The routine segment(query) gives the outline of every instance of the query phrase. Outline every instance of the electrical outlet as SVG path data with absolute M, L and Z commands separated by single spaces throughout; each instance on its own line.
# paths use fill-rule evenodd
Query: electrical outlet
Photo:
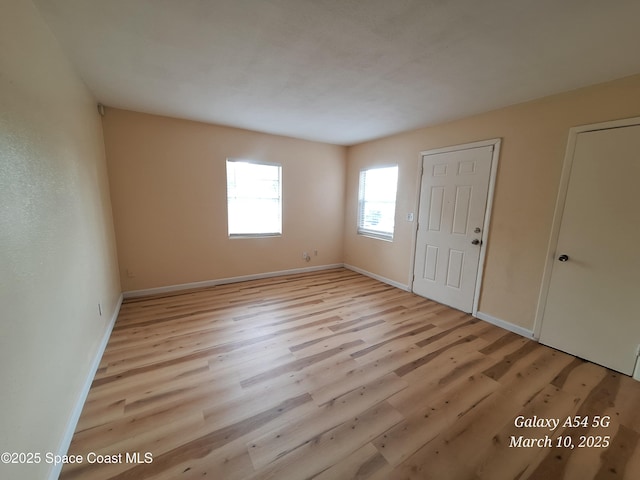
M 412 213 L 407 213 L 407 215 L 406 217 L 408 222 L 413 222 L 414 220 L 414 213 L 410 212 Z
M 308 255 L 308 254 L 306 251 L 302 253 L 302 257 L 303 259 L 307 259 Z

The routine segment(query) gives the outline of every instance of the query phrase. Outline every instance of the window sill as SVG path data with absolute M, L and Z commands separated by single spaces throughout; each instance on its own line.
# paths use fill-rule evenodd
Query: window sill
M 393 236 L 390 236 L 378 234 L 370 232 L 365 232 L 359 231 L 356 235 L 370 238 L 384 241 L 392 243 L 393 241 Z
M 231 234 L 227 237 L 230 239 L 252 239 L 267 238 L 282 237 L 282 233 L 262 233 L 258 234 Z

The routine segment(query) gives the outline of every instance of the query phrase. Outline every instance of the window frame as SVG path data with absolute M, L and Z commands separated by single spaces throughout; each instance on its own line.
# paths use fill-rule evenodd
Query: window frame
M 229 239 L 254 238 L 266 238 L 281 237 L 283 233 L 283 169 L 281 163 L 241 158 L 236 158 L 228 157 L 225 162 L 226 200 L 227 206 L 226 210 L 227 214 L 227 233 Z M 240 233 L 231 233 L 230 228 L 231 227 L 230 220 L 229 185 L 229 163 L 241 163 L 253 165 L 258 165 L 269 166 L 278 168 L 278 189 L 279 211 L 279 232 Z
M 357 224 L 357 234 L 359 235 L 392 242 L 394 238 L 396 220 L 397 198 L 397 193 L 399 170 L 398 164 L 386 164 L 384 165 L 379 165 L 362 168 L 359 173 L 358 195 Z M 393 215 L 392 228 L 390 232 L 368 228 L 364 227 L 365 205 L 369 200 L 365 200 L 366 188 L 366 173 L 373 170 L 389 169 L 394 167 L 396 171 L 395 196 L 393 203 Z

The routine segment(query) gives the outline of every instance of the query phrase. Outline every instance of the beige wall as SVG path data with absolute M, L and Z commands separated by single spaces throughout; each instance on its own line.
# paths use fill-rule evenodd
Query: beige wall
M 195 122 L 108 108 L 103 123 L 123 291 L 128 291 L 300 268 L 314 267 L 342 262 L 345 149 L 341 147 Z M 229 239 L 227 234 L 226 157 L 260 160 L 281 163 L 283 171 L 283 236 L 274 238 Z M 307 263 L 302 258 L 302 251 L 312 252 L 317 249 L 319 253 Z
M 0 452 L 57 452 L 68 421 L 90 372 L 90 367 L 116 307 L 120 292 L 101 126 L 95 101 L 75 74 L 31 2 L 20 0 L 0 0 L 0 199 Z M 44 478 L 50 466 L 43 461 L 40 465 L 20 466 L 0 464 L 0 478 Z M 103 316 L 98 314 L 98 302 L 103 304 Z
M 503 138 L 479 310 L 484 313 L 532 330 L 546 255 L 569 127 L 640 115 L 640 75 L 604 84 L 574 91 L 444 124 L 420 129 L 352 147 L 348 149 L 344 257 L 344 262 L 406 285 L 412 272 L 411 257 L 415 225 L 406 221 L 406 213 L 415 212 L 418 192 L 419 151 L 499 137 Z M 400 165 L 397 205 L 395 241 L 390 243 L 356 235 L 357 195 L 359 170 L 370 165 L 393 162 Z
M 419 151 L 497 137 L 503 138 L 480 309 L 483 313 L 532 329 L 568 130 L 571 126 L 640 115 L 640 75 L 348 148 L 114 109 L 103 118 L 104 140 L 95 101 L 75 74 L 31 3 L 23 0 L 0 0 L 0 315 L 0 451 L 56 452 L 120 293 L 119 260 L 123 290 L 134 290 L 344 262 L 403 284 L 409 283 L 414 224 L 405 221 L 406 213 L 416 211 Z M 230 240 L 226 235 L 225 158 L 239 157 L 283 163 L 284 233 L 280 238 Z M 396 163 L 400 165 L 395 242 L 385 242 L 356 235 L 358 171 L 365 166 Z M 1 478 L 44 478 L 49 464 L 29 466 L 0 465 Z M 318 249 L 319 255 L 306 264 L 300 254 Z M 119 250 L 118 262 L 111 216 L 113 207 Z M 111 201 L 104 154 L 107 150 Z M 98 315 L 98 302 L 103 305 L 103 316 Z

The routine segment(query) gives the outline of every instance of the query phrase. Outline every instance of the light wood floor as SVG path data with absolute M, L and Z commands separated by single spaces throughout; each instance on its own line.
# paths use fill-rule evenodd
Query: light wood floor
M 64 466 L 62 479 L 295 479 L 581 479 L 640 479 L 640 382 L 533 342 L 462 313 L 347 270 L 339 269 L 317 273 L 259 280 L 125 302 L 87 400 L 69 454 L 83 454 L 83 464 Z M 517 417 L 565 420 L 569 416 L 611 416 L 609 427 L 516 428 Z M 152 455 L 152 463 L 87 464 L 88 452 L 110 455 L 139 453 Z M 527 438 L 567 438 L 576 448 L 510 447 L 511 436 Z M 608 448 L 578 448 L 580 437 L 610 437 Z

